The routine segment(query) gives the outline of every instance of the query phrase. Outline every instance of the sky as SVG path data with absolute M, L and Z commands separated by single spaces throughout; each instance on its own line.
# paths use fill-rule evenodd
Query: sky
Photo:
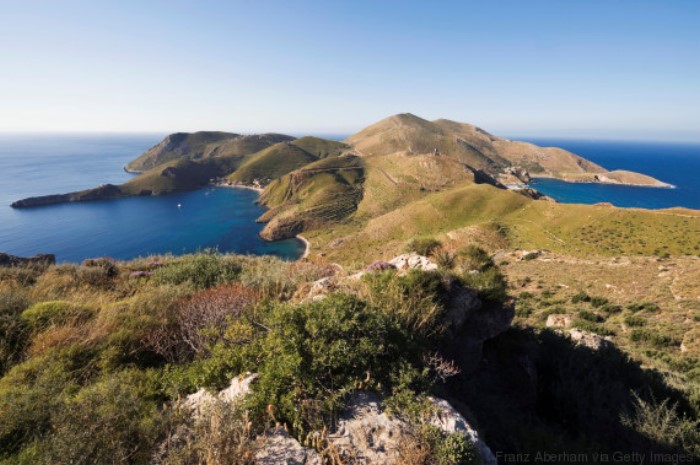
M 0 132 L 158 132 L 221 130 L 247 133 L 264 131 L 346 135 L 392 114 L 410 112 L 428 119 L 446 118 L 476 124 L 491 132 L 506 135 L 700 141 L 700 2 L 692 0 L 515 1 L 251 0 L 227 1 L 140 0 L 136 1 L 0 0 Z

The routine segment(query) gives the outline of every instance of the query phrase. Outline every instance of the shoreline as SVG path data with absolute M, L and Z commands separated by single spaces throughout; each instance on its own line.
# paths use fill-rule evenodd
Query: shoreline
M 677 186 L 659 181 L 660 184 L 645 184 L 635 183 L 613 182 L 586 180 L 564 179 L 555 176 L 539 175 L 530 175 L 531 179 L 535 181 L 538 179 L 549 179 L 574 184 L 586 184 L 605 185 L 648 188 L 667 189 L 676 189 Z M 529 183 L 525 183 L 525 185 L 532 187 Z
M 212 185 L 218 187 L 234 188 L 238 188 L 252 190 L 261 193 L 264 191 L 264 188 L 261 188 L 249 185 L 237 184 L 216 183 Z
M 298 260 L 302 260 L 303 259 L 308 258 L 309 255 L 311 250 L 311 246 L 310 241 L 301 235 L 297 235 L 294 237 L 298 239 L 301 241 L 305 244 L 305 250 L 303 254 Z
M 252 190 L 257 192 L 260 194 L 265 190 L 262 188 L 246 185 L 238 184 L 240 185 L 222 183 L 218 183 L 213 185 L 217 187 L 238 188 Z M 311 249 L 311 245 L 310 241 L 301 235 L 296 235 L 294 238 L 302 242 L 305 246 L 303 254 L 295 260 L 300 260 L 308 258 L 310 254 Z M 268 242 L 276 242 L 274 241 L 265 241 Z

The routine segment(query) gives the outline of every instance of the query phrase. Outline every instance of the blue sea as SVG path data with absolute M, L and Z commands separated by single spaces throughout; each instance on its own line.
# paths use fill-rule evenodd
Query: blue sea
M 181 254 L 209 248 L 245 254 L 270 254 L 291 260 L 303 254 L 303 244 L 295 239 L 269 243 L 258 238 L 263 225 L 254 222 L 265 210 L 255 203 L 258 193 L 249 190 L 226 188 L 210 188 L 158 197 L 146 197 L 67 204 L 20 210 L 9 208 L 11 202 L 25 197 L 74 191 L 96 186 L 102 183 L 123 183 L 133 176 L 123 171 L 125 164 L 161 140 L 162 134 L 107 134 L 103 135 L 0 135 L 0 251 L 24 257 L 38 253 L 54 253 L 59 261 L 77 262 L 89 257 L 106 256 L 122 259 L 161 253 Z M 609 202 L 618 206 L 658 209 L 678 206 L 700 209 L 700 144 L 593 141 L 558 139 L 529 139 L 538 145 L 562 147 L 610 169 L 625 169 L 644 173 L 676 186 L 672 189 L 647 188 L 594 184 L 579 184 L 543 179 L 534 181 L 532 186 L 562 203 L 589 203 Z
M 304 251 L 303 243 L 295 239 L 268 243 L 258 237 L 263 226 L 254 222 L 265 210 L 255 203 L 258 194 L 252 190 L 228 188 L 206 188 L 191 192 L 155 197 L 144 197 L 68 204 L 16 210 L 8 206 L 15 200 L 31 196 L 69 192 L 96 186 L 102 183 L 123 183 L 133 176 L 123 171 L 123 165 L 163 139 L 163 134 L 109 135 L 0 135 L 0 251 L 26 257 L 38 253 L 54 253 L 60 262 L 77 262 L 89 257 L 108 256 L 120 259 L 127 259 L 150 254 L 182 254 L 215 247 L 220 251 L 260 255 L 269 254 L 288 259 L 298 258 Z
M 553 146 L 563 148 L 590 160 L 609 170 L 622 169 L 643 173 L 675 186 L 675 189 L 653 188 L 585 183 L 569 183 L 548 179 L 538 179 L 531 183 L 532 187 L 560 202 L 591 204 L 606 202 L 622 207 L 633 207 L 655 209 L 682 207 L 700 209 L 700 144 L 679 143 L 632 142 L 553 139 L 528 139 L 539 146 Z

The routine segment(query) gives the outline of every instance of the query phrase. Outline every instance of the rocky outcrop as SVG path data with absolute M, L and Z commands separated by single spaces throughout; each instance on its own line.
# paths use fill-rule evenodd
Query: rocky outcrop
M 402 419 L 387 414 L 378 395 L 367 392 L 357 392 L 349 399 L 346 410 L 342 413 L 335 431 L 327 439 L 343 460 L 371 464 L 399 465 L 404 464 L 402 454 L 409 439 L 415 436 L 414 428 Z M 481 463 L 485 465 L 496 465 L 495 455 L 480 438 L 476 430 L 445 400 L 433 397 L 428 397 L 433 413 L 427 422 L 437 427 L 446 434 L 461 434 L 473 445 Z
M 260 439 L 255 456 L 255 463 L 258 465 L 323 465 L 323 461 L 319 453 L 312 449 L 301 446 L 297 440 L 290 436 L 284 428 L 278 427 L 268 432 Z
M 57 262 L 54 254 L 39 254 L 26 258 L 15 256 L 0 252 L 0 267 L 7 267 L 29 265 L 35 264 L 40 265 L 53 265 Z
M 568 331 L 568 334 L 572 341 L 576 343 L 576 345 L 587 347 L 593 350 L 599 350 L 612 347 L 613 345 L 610 339 L 601 336 L 591 332 L 575 328 Z
M 571 326 L 574 320 L 574 314 L 552 314 L 547 317 L 546 327 L 566 328 Z
M 292 216 L 279 218 L 277 217 L 272 219 L 259 234 L 261 238 L 267 241 L 274 241 L 293 238 L 304 231 L 305 227 L 304 220 Z
M 239 376 L 233 379 L 229 387 L 221 391 L 215 395 L 204 389 L 203 388 L 196 392 L 187 396 L 183 404 L 185 408 L 193 412 L 196 417 L 201 415 L 217 401 L 222 401 L 234 406 L 250 392 L 251 384 L 257 379 L 258 375 L 249 373 L 248 374 Z
M 400 255 L 389 261 L 388 263 L 400 271 L 407 270 L 416 269 L 424 271 L 433 271 L 438 269 L 438 265 L 429 258 L 415 253 L 406 254 Z
M 435 414 L 431 420 L 432 424 L 438 427 L 445 433 L 450 434 L 458 433 L 464 436 L 474 445 L 478 455 L 483 465 L 496 465 L 497 461 L 492 451 L 480 438 L 478 433 L 454 407 L 450 403 L 445 400 L 433 397 L 429 397 L 435 409 Z

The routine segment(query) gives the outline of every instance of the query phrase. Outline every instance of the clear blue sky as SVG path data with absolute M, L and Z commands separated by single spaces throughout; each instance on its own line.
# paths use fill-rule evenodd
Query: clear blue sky
M 497 134 L 511 135 L 700 140 L 700 1 L 605 0 L 601 1 L 343 1 L 263 0 L 231 1 L 127 0 L 117 1 L 5 0 L 0 3 L 0 131 L 188 131 L 200 129 L 329 133 L 348 133 L 393 113 L 411 112 L 429 119 L 443 117 L 477 124 Z

